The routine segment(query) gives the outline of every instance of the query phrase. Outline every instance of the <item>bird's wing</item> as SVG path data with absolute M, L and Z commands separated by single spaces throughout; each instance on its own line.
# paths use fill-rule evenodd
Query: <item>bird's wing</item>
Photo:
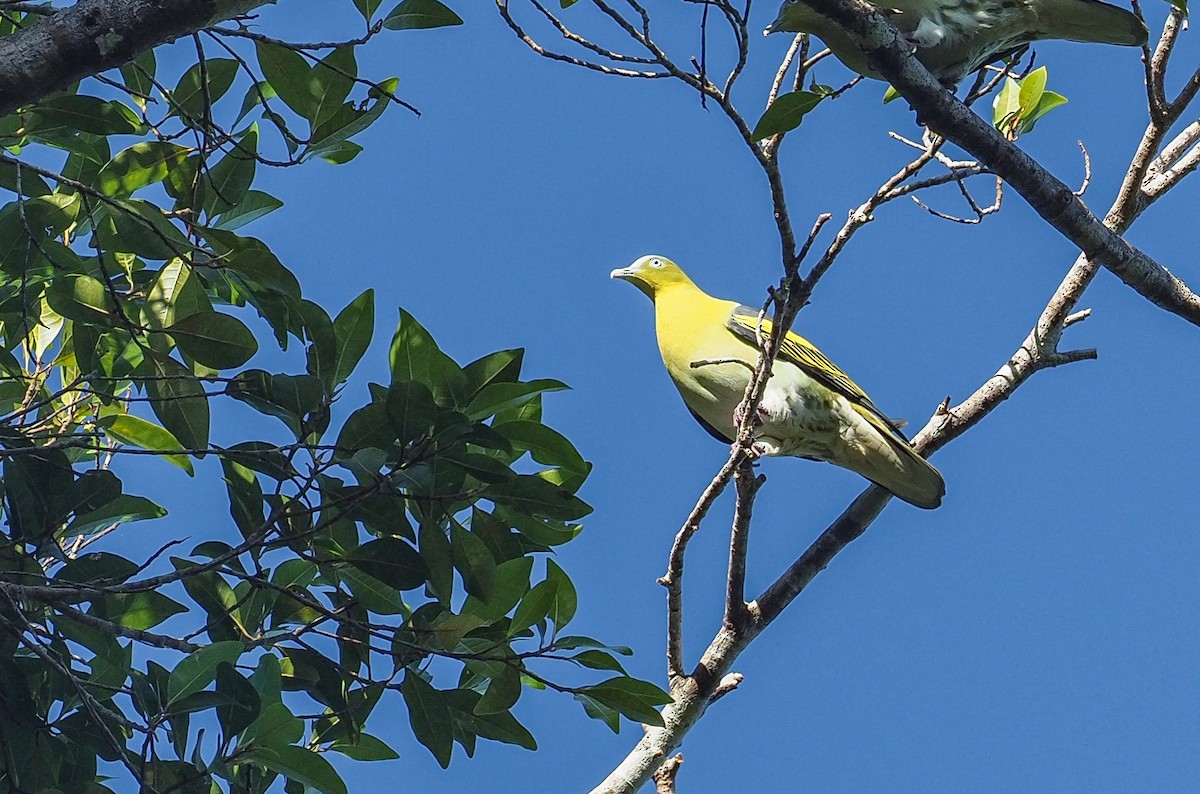
M 819 350 L 806 340 L 790 330 L 781 342 L 778 358 L 794 364 L 810 377 L 847 399 L 858 412 L 885 434 L 907 446 L 906 438 L 897 425 L 880 411 L 861 388 Z M 742 305 L 735 308 L 728 318 L 728 327 L 736 336 L 758 348 L 759 312 L 751 307 Z M 762 321 L 763 334 L 770 334 L 773 322 L 765 317 Z

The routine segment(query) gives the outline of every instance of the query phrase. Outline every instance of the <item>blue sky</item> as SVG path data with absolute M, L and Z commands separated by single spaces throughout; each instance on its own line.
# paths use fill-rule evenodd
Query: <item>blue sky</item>
M 1195 486 L 1200 331 L 1150 305 L 1105 273 L 1084 298 L 1095 316 L 1066 333 L 1065 346 L 1098 347 L 1100 359 L 1041 373 L 976 429 L 935 456 L 949 488 L 943 508 L 929 513 L 894 502 L 864 537 L 843 553 L 737 663 L 746 682 L 709 711 L 684 744 L 681 791 L 1181 791 L 1200 778 L 1199 579 L 1200 541 L 1189 495 Z M 695 425 L 660 367 L 648 300 L 607 273 L 648 252 L 670 256 L 712 294 L 758 304 L 781 270 L 765 180 L 727 119 L 678 82 L 607 78 L 535 57 L 504 28 L 490 3 L 458 0 L 462 29 L 385 34 L 359 58 L 362 74 L 401 76 L 400 94 L 424 111 L 419 120 L 394 108 L 360 140 L 367 150 L 345 167 L 321 163 L 259 177 L 287 206 L 245 230 L 264 239 L 332 314 L 368 286 L 377 290 L 377 342 L 348 388 L 348 407 L 366 400 L 366 381 L 386 378 L 386 342 L 402 305 L 460 362 L 504 347 L 525 346 L 528 375 L 561 378 L 574 388 L 547 398 L 547 416 L 596 466 L 582 494 L 595 508 L 583 535 L 558 554 L 581 595 L 573 630 L 636 649 L 629 672 L 665 685 L 663 571 L 673 534 L 728 452 Z M 904 201 L 885 207 L 825 278 L 796 326 L 859 382 L 885 411 L 920 425 L 947 394 L 959 401 L 996 370 L 1023 338 L 1076 252 L 1010 192 L 1003 212 L 976 226 L 947 223 Z M 446 772 L 412 738 L 398 697 L 378 709 L 369 730 L 399 749 L 398 762 L 338 764 L 352 790 L 578 792 L 598 783 L 641 734 L 628 723 L 616 737 L 566 696 L 530 692 L 516 711 L 542 745 L 536 753 L 482 742 L 474 760 L 457 753 Z M 1144 123 L 1142 69 L 1136 50 L 1055 43 L 1038 47 L 1053 88 L 1071 97 L 1020 144 L 1070 184 L 1082 178 L 1077 138 L 1088 146 L 1094 174 L 1086 203 L 1103 213 Z M 882 85 L 870 82 L 816 111 L 784 145 L 792 220 L 804 230 L 821 211 L 840 219 L 911 157 L 885 133 L 919 134 L 903 101 L 881 106 Z M 761 591 L 861 489 L 864 481 L 847 471 L 799 460 L 770 460 L 754 517 L 748 590 Z M 731 501 L 721 500 L 688 555 L 686 649 L 691 664 L 719 625 Z M 1184 183 L 1134 227 L 1131 241 L 1197 286 L 1195 184 Z M 738 89 L 746 115 L 755 119 L 787 37 L 752 40 L 750 68 Z M 310 1 L 266 10 L 261 29 L 283 39 L 328 38 L 316 18 L 326 5 Z M 173 514 L 155 533 L 203 535 L 180 473 L 170 470 L 158 483 Z M 673 53 L 682 61 L 699 52 L 698 7 L 672 3 L 660 13 Z M 586 32 L 603 30 L 582 3 L 564 14 Z M 224 499 L 214 461 L 201 466 L 214 506 Z M 928 197 L 940 210 L 966 212 L 950 189 Z M 817 78 L 835 84 L 845 73 L 831 61 Z M 760 4 L 754 29 L 774 18 L 774 4 Z M 1175 58 L 1186 69 L 1197 48 L 1184 45 Z M 1147 9 L 1159 21 L 1166 3 Z

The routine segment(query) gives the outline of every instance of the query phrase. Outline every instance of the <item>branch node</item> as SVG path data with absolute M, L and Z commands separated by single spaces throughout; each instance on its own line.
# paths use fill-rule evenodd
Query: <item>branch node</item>
M 677 754 L 663 763 L 652 775 L 656 788 L 656 794 L 676 794 L 676 778 L 684 759 L 681 753 Z

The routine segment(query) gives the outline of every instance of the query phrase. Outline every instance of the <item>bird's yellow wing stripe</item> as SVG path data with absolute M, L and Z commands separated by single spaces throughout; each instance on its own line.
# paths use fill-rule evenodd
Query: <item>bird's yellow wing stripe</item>
M 879 410 L 861 388 L 819 350 L 806 340 L 790 330 L 781 342 L 778 358 L 794 364 L 812 378 L 849 400 L 859 412 L 881 431 L 907 445 L 905 437 L 898 427 Z M 728 327 L 734 334 L 758 348 L 758 310 L 742 305 L 734 309 L 728 320 Z M 764 318 L 761 329 L 765 335 L 772 331 L 772 320 Z

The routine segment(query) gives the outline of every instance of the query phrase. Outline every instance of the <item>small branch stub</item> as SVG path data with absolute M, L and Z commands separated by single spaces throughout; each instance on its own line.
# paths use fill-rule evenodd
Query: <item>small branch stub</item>
M 680 767 L 684 760 L 682 754 L 677 754 L 664 762 L 652 776 L 656 786 L 656 794 L 676 794 L 676 780 Z

